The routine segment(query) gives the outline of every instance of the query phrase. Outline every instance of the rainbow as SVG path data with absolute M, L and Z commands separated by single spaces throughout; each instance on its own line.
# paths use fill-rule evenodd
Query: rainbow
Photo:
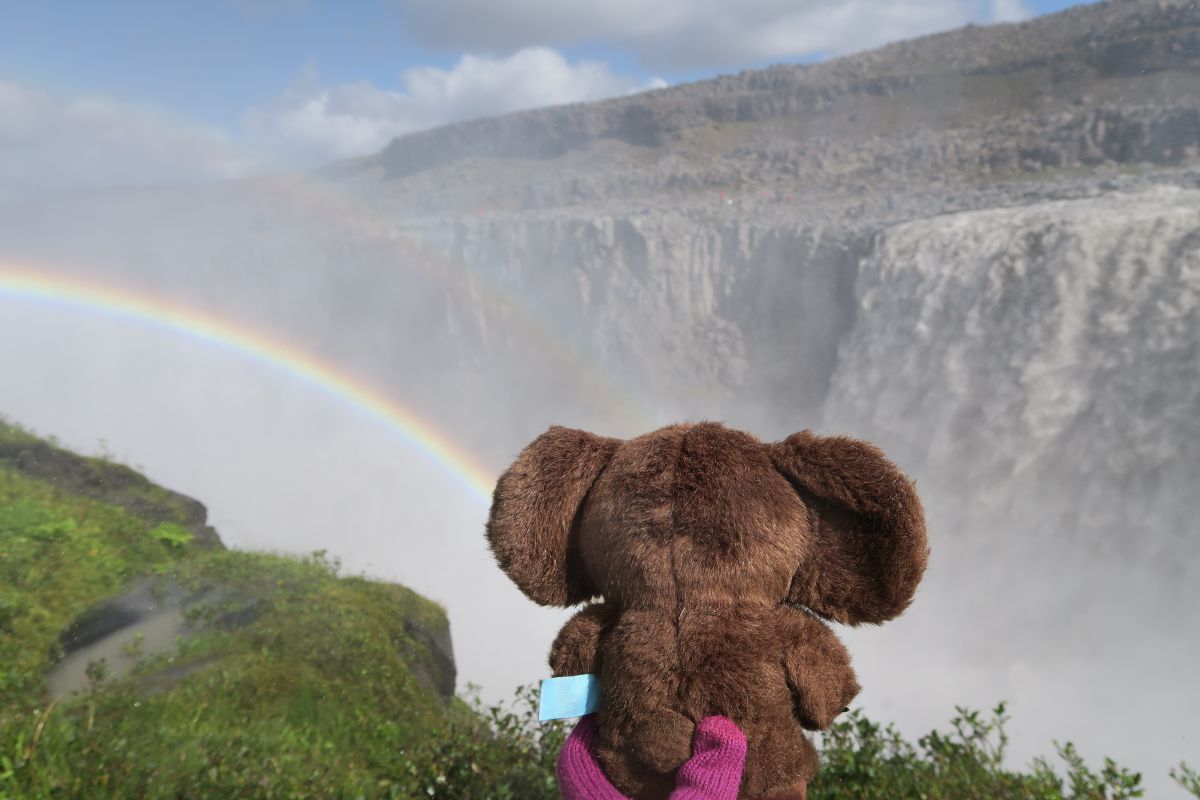
M 489 503 L 494 482 L 493 473 L 441 432 L 433 424 L 388 398 L 384 393 L 351 376 L 313 354 L 241 323 L 236 323 L 154 296 L 94 284 L 71 275 L 0 261 L 0 301 L 7 299 L 40 301 L 157 327 L 259 362 L 333 398 L 348 403 L 382 425 L 451 474 L 478 502 Z

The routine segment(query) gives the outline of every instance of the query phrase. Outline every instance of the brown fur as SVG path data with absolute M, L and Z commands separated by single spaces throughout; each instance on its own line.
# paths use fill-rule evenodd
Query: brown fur
M 550 663 L 555 675 L 599 673 L 603 690 L 594 750 L 607 775 L 620 790 L 639 800 L 668 797 L 676 770 L 689 756 L 695 724 L 706 715 L 729 716 L 747 734 L 749 749 L 740 798 L 802 798 L 817 769 L 817 753 L 801 729 L 824 730 L 859 691 L 847 651 L 820 617 L 851 624 L 884 622 L 908 606 L 927 563 L 923 510 L 910 481 L 873 445 L 846 437 L 823 437 L 804 431 L 772 445 L 714 422 L 671 426 L 625 442 L 554 426 L 527 447 L 498 482 L 486 532 L 499 564 L 531 599 L 546 605 L 570 605 L 593 599 L 563 627 L 551 648 Z

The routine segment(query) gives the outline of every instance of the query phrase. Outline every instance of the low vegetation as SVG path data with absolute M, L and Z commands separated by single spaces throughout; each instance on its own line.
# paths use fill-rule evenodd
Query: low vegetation
M 532 687 L 519 690 L 508 704 L 485 706 L 471 690 L 465 698 L 445 698 L 436 691 L 437 663 L 419 632 L 446 625 L 443 610 L 403 587 L 338 575 L 338 565 L 319 554 L 303 559 L 198 548 L 182 523 L 146 521 L 126 510 L 30 478 L 0 461 L 0 800 L 67 798 L 394 798 L 551 800 L 558 797 L 552 765 L 568 729 L 562 723 L 538 724 Z M 823 770 L 809 795 L 816 800 L 936 798 L 1114 799 L 1140 796 L 1140 777 L 1110 762 L 1094 772 L 1069 744 L 1058 747 L 1058 764 L 1038 760 L 1023 772 L 1005 765 L 1004 707 L 988 716 L 962 709 L 947 729 L 913 742 L 853 711 L 823 737 Z M 195 608 L 196 635 L 185 638 L 176 653 L 141 654 L 140 641 L 131 639 L 125 652 L 140 659 L 132 671 L 115 680 L 101 661 L 91 664 L 83 691 L 50 701 L 43 677 L 61 653 L 60 634 L 84 610 L 142 577 L 158 576 L 188 587 L 220 586 L 255 613 L 252 621 L 234 628 L 203 622 L 224 612 L 220 606 Z M 1172 773 L 1181 786 L 1200 798 L 1200 777 L 1185 764 Z M 0 423 L 0 443 L 19 441 L 30 434 Z

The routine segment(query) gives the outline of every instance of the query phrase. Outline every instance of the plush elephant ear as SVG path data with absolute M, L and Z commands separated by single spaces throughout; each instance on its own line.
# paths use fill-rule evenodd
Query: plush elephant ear
M 581 563 L 574 532 L 576 520 L 589 490 L 620 444 L 620 440 L 600 437 L 584 431 L 553 426 L 526 447 L 499 480 L 495 489 L 486 532 L 491 549 L 498 563 L 525 595 L 541 605 L 568 606 L 582 602 L 598 594 Z
M 899 615 L 911 601 L 926 566 L 928 554 L 924 514 L 912 482 L 872 444 L 845 436 L 822 437 L 805 430 L 769 447 L 774 466 L 789 480 L 809 510 L 811 548 L 792 580 L 788 601 L 805 606 L 828 619 L 849 624 L 880 623 Z

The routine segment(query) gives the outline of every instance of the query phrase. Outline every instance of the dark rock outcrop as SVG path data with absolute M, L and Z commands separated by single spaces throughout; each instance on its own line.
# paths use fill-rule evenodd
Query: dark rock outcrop
M 192 534 L 194 544 L 202 548 L 225 549 L 216 530 L 207 524 L 207 510 L 200 502 L 188 497 L 159 487 L 131 468 L 99 459 L 81 456 L 39 440 L 0 441 L 0 463 L 37 480 L 45 481 L 65 491 L 117 506 L 153 526 L 167 522 L 182 525 Z
M 88 688 L 89 664 L 105 660 L 105 678 L 119 678 L 143 660 L 160 654 L 175 655 L 181 642 L 206 630 L 234 631 L 255 624 L 263 614 L 271 589 L 265 589 L 265 594 L 214 583 L 193 587 L 167 577 L 150 577 L 138 581 L 80 614 L 62 633 L 58 642 L 61 655 L 47 677 L 52 696 Z M 410 611 L 395 642 L 420 686 L 447 700 L 455 694 L 456 668 L 448 622 L 444 616 Z M 139 677 L 139 685 L 151 692 L 166 690 L 186 676 L 210 663 L 205 659 L 182 666 L 170 662 Z
M 151 577 L 137 581 L 119 594 L 97 603 L 76 618 L 61 634 L 59 645 L 63 654 L 47 676 L 52 696 L 86 688 L 91 664 L 104 661 L 106 678 L 119 678 L 142 659 L 162 654 L 175 654 L 180 642 L 206 629 L 235 630 L 254 623 L 262 614 L 262 599 L 245 592 L 215 585 L 192 588 L 166 577 Z M 168 667 L 145 676 L 144 682 L 155 691 L 165 689 L 192 671 Z
M 416 619 L 410 619 L 405 621 L 405 633 L 423 652 L 414 653 L 409 647 L 410 664 L 414 675 L 423 686 L 445 698 L 453 697 L 456 685 L 457 673 L 448 623 L 433 628 L 427 622 Z

